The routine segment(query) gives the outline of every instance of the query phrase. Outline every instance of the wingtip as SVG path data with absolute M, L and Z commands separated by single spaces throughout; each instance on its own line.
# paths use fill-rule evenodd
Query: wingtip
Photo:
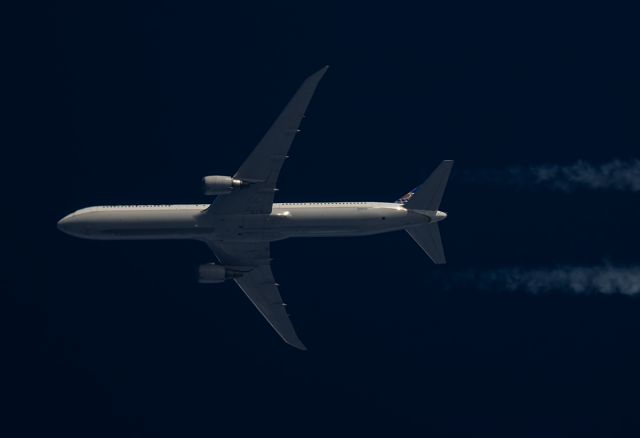
M 317 84 L 322 78 L 328 69 L 330 65 L 326 65 L 309 76 L 306 78 L 305 83 L 309 82 L 313 82 Z
M 329 68 L 330 67 L 329 65 L 325 65 L 325 66 L 319 69 L 314 75 L 318 75 L 320 76 L 324 75 Z
M 329 65 L 326 65 L 319 70 L 318 70 L 317 74 L 321 76 L 325 76 L 324 75 L 329 69 Z
M 446 169 L 449 171 L 451 170 L 454 164 L 454 160 L 443 160 L 438 167 L 438 169 Z
M 307 351 L 307 348 L 300 340 L 292 341 L 285 340 L 286 343 L 291 346 L 302 351 Z

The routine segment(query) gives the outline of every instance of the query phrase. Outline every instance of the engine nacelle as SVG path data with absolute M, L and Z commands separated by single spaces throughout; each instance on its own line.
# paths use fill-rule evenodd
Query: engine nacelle
M 242 276 L 243 272 L 238 270 L 230 269 L 224 266 L 213 263 L 200 265 L 198 269 L 199 283 L 221 283 L 227 280 Z
M 213 175 L 215 176 L 206 176 L 202 179 L 204 195 L 219 195 L 231 193 L 234 188 L 244 187 L 248 185 L 247 182 L 227 176 Z

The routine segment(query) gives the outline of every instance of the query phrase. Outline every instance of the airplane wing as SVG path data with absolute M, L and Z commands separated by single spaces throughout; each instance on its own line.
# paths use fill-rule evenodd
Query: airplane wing
M 270 257 L 269 242 L 249 242 L 209 241 L 208 244 L 223 265 L 254 266 L 256 267 L 242 276 L 234 279 L 237 284 L 269 323 L 285 342 L 301 350 L 307 350 L 297 335 L 290 320 L 278 289 L 278 285 L 275 281 L 270 266 Z
M 233 191 L 232 193 L 217 197 L 206 212 L 213 214 L 267 214 L 271 213 L 277 178 L 294 138 L 309 103 L 318 84 L 329 66 L 325 66 L 305 80 L 283 111 L 233 177 L 251 183 L 248 187 Z

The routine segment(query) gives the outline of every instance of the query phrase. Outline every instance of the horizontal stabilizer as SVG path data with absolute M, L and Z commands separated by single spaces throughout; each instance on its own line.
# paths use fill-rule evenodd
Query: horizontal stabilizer
M 436 264 L 445 264 L 446 260 L 440 235 L 439 228 L 437 223 L 430 223 L 414 227 L 409 227 L 405 229 L 407 232 L 432 260 Z

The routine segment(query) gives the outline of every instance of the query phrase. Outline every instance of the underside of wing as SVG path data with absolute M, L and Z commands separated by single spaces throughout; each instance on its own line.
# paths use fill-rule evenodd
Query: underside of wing
M 276 184 L 282 166 L 312 97 L 318 84 L 328 67 L 328 65 L 307 78 L 253 151 L 235 174 L 233 178 L 250 184 L 227 195 L 218 196 L 207 211 L 213 214 L 267 214 L 271 212 Z
M 270 254 L 268 242 L 233 242 L 211 241 L 208 244 L 222 264 L 239 266 L 252 267 L 249 271 L 234 280 L 264 317 L 285 342 L 301 350 L 307 350 L 298 337 L 286 311 L 286 304 L 283 302 L 270 267 Z

